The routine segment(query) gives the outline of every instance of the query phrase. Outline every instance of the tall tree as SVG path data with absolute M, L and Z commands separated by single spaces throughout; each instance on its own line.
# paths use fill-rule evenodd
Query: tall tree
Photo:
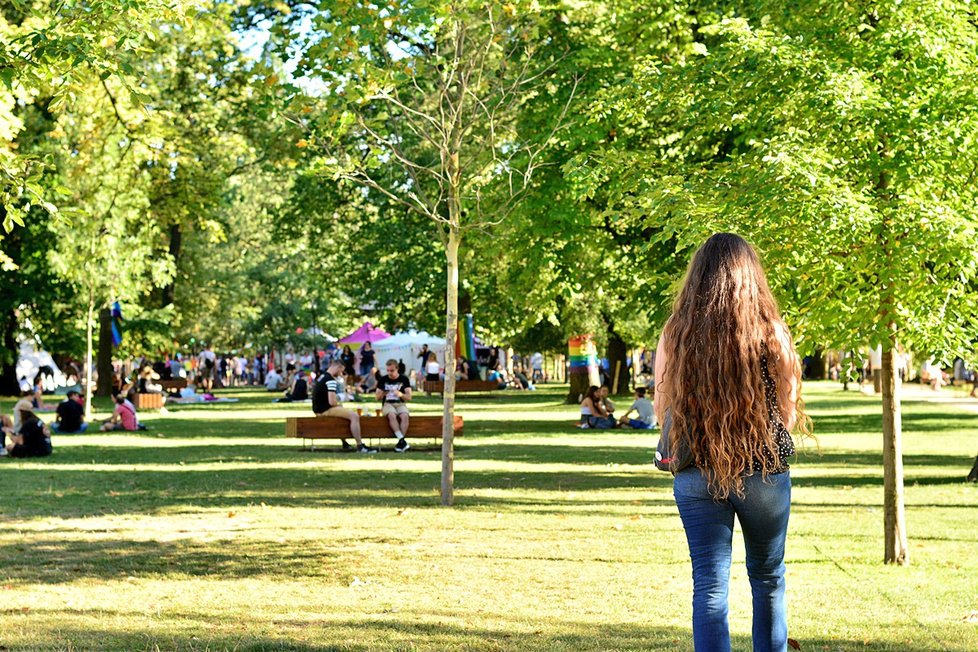
M 899 381 L 894 367 L 898 347 L 949 354 L 968 351 L 974 334 L 966 328 L 978 306 L 969 285 L 978 273 L 978 196 L 974 180 L 978 162 L 978 97 L 973 93 L 978 76 L 974 6 L 966 2 L 935 3 L 915 0 L 882 4 L 769 1 L 724 3 L 722 10 L 700 11 L 694 42 L 684 56 L 649 60 L 636 65 L 634 81 L 594 106 L 593 116 L 615 114 L 632 128 L 660 129 L 657 144 L 639 151 L 609 147 L 578 172 L 596 188 L 613 179 L 619 208 L 626 219 L 658 226 L 650 247 L 668 235 L 677 239 L 679 250 L 689 250 L 717 230 L 738 230 L 762 248 L 795 334 L 814 343 L 841 346 L 860 340 L 883 345 L 884 561 L 909 564 L 903 497 Z

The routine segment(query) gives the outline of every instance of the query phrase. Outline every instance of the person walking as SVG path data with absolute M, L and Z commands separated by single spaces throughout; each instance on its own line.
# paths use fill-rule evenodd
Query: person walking
M 753 596 L 753 650 L 760 652 L 787 650 L 784 553 L 790 509 L 791 484 L 788 460 L 795 452 L 790 430 L 809 436 L 811 427 L 800 398 L 801 366 L 788 331 L 770 291 L 757 253 L 741 236 L 721 232 L 710 237 L 694 255 L 658 345 L 655 362 L 655 413 L 670 444 L 668 452 L 674 477 L 674 495 L 688 541 L 693 577 L 693 639 L 696 652 L 728 652 L 731 648 L 728 620 L 728 597 L 734 517 L 740 521 L 746 547 L 746 565 Z

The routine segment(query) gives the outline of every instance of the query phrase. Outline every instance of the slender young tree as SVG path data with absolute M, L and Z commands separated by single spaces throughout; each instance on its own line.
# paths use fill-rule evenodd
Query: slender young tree
M 311 17 L 315 37 L 305 36 L 303 74 L 322 83 L 320 99 L 310 104 L 301 99 L 291 110 L 310 131 L 303 144 L 323 150 L 322 170 L 337 179 L 346 179 L 430 220 L 442 239 L 445 253 L 447 290 L 445 315 L 447 350 L 443 432 L 442 505 L 454 503 L 454 459 L 455 347 L 458 321 L 459 251 L 465 234 L 499 223 L 512 212 L 529 187 L 533 174 L 542 163 L 540 152 L 560 126 L 568 105 L 554 116 L 547 132 L 529 135 L 518 132 L 515 123 L 522 105 L 548 90 L 546 84 L 558 54 L 546 49 L 542 31 L 547 21 L 559 16 L 555 4 L 535 2 L 487 3 L 470 0 L 376 4 L 358 1 L 321 3 Z

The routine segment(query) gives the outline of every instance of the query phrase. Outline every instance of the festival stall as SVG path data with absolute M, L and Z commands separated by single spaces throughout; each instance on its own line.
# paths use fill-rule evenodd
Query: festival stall
M 430 350 L 436 353 L 439 363 L 444 367 L 446 342 L 444 338 L 431 335 L 423 331 L 412 331 L 398 333 L 390 337 L 372 344 L 376 355 L 377 366 L 383 371 L 383 366 L 388 359 L 403 360 L 408 372 L 413 369 L 421 372 L 421 359 L 418 357 L 423 347 L 426 343 Z

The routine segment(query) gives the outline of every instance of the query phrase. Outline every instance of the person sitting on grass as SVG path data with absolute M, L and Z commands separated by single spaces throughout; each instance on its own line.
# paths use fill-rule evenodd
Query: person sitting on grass
M 377 453 L 379 449 L 366 446 L 362 441 L 359 414 L 342 406 L 339 396 L 339 386 L 336 379 L 344 374 L 345 364 L 340 360 L 335 360 L 328 365 L 325 372 L 315 382 L 312 393 L 312 408 L 316 416 L 323 416 L 338 417 L 349 421 L 351 433 L 357 443 L 357 451 L 361 453 Z M 343 450 L 353 449 L 345 439 L 341 439 Z
M 398 371 L 398 364 L 396 360 L 391 359 L 386 362 L 387 375 L 379 378 L 376 391 L 376 398 L 382 402 L 382 415 L 386 417 L 395 436 L 398 440 L 393 449 L 397 452 L 406 452 L 410 447 L 405 437 L 409 426 L 409 413 L 406 402 L 411 400 L 412 392 L 409 380 Z
M 601 395 L 601 388 L 591 385 L 588 389 L 581 403 L 581 428 L 604 429 L 615 428 L 615 421 L 606 410 Z
M 8 427 L 8 421 L 4 418 L 3 432 L 10 435 L 11 442 L 6 445 L 6 454 L 14 458 L 42 457 L 51 455 L 52 451 L 50 432 L 47 425 L 31 411 L 26 411 L 21 416 L 21 428 L 19 434 L 13 434 L 12 427 Z
M 38 373 L 35 377 L 32 390 L 32 402 L 36 411 L 43 412 L 51 412 L 55 410 L 54 406 L 45 403 L 43 397 L 43 381 L 42 374 Z
M 634 429 L 653 429 L 656 425 L 654 411 L 652 402 L 646 396 L 646 387 L 639 387 L 635 389 L 635 400 L 627 412 L 619 418 L 619 424 L 630 427 Z M 629 417 L 632 412 L 636 412 L 638 418 L 634 419 Z
M 281 390 L 283 378 L 274 367 L 269 369 L 264 381 L 264 384 L 268 392 L 276 392 Z
M 531 391 L 535 391 L 537 389 L 526 375 L 521 366 L 514 366 L 514 386 L 518 385 L 520 389 Z
M 309 397 L 308 382 L 305 370 L 300 369 L 295 372 L 290 389 L 285 393 L 284 397 L 278 399 L 274 402 L 285 402 L 283 403 L 306 401 Z
M 83 400 L 79 392 L 72 390 L 67 393 L 67 398 L 58 405 L 56 411 L 56 421 L 51 427 L 52 432 L 63 434 L 78 433 L 82 433 L 87 430 L 88 425 L 84 420 L 84 413 Z
M 487 375 L 487 380 L 493 382 L 497 382 L 497 389 L 502 390 L 507 388 L 507 382 L 503 370 L 502 365 L 497 365 L 496 368 L 491 369 Z
M 135 407 L 129 402 L 124 394 L 121 393 L 115 396 L 116 407 L 111 418 L 102 425 L 100 431 L 135 431 L 140 429 Z

